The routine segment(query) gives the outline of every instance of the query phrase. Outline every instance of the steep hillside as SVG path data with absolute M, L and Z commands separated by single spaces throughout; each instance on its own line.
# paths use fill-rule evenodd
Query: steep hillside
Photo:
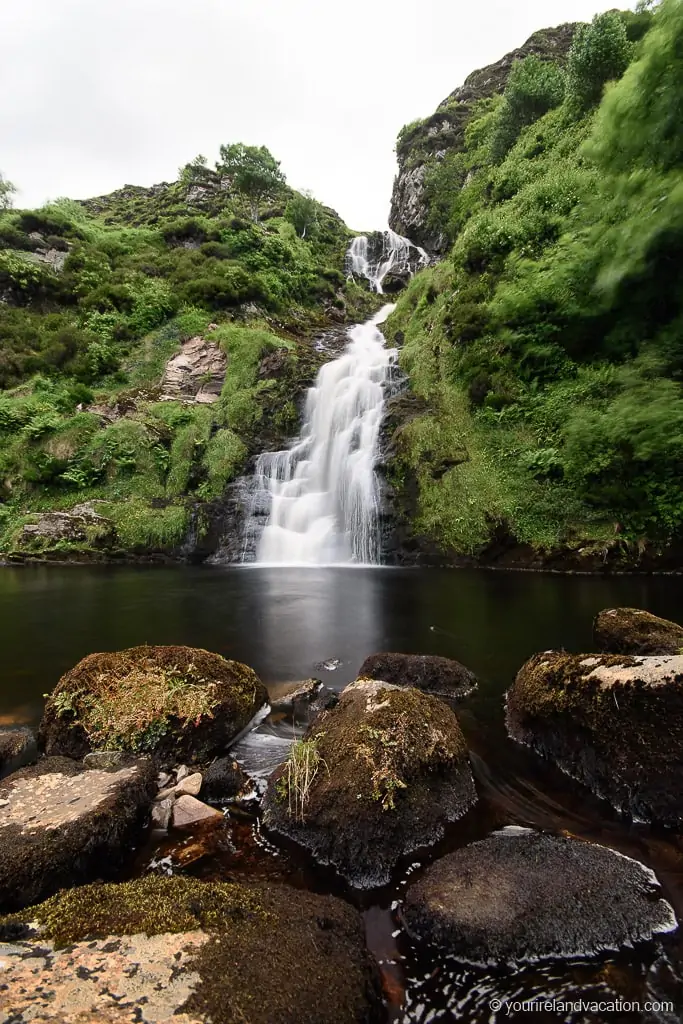
M 201 157 L 184 167 L 178 182 L 145 189 L 127 186 L 114 194 L 79 203 L 64 199 L 35 211 L 0 211 L 0 558 L 157 556 L 177 551 L 202 505 L 220 497 L 254 452 L 282 441 L 297 430 L 299 397 L 324 357 L 313 342 L 321 331 L 363 317 L 375 299 L 344 276 L 344 256 L 351 234 L 335 212 L 288 188 L 268 150 L 224 146 L 215 169 Z
M 449 249 L 445 260 L 415 277 L 401 298 L 387 332 L 402 345 L 401 364 L 410 376 L 410 392 L 395 403 L 391 415 L 388 471 L 401 533 L 447 557 L 590 568 L 600 565 L 679 564 L 683 525 L 683 262 L 683 123 L 679 115 L 683 89 L 683 2 L 666 0 L 654 12 L 608 13 L 575 30 L 566 61 L 555 63 L 531 55 L 511 65 L 504 92 L 470 101 L 461 141 L 430 163 L 428 224 Z M 402 133 L 403 168 L 411 161 L 407 138 L 416 139 L 418 161 L 425 155 L 421 128 Z M 565 28 L 541 35 L 568 39 Z

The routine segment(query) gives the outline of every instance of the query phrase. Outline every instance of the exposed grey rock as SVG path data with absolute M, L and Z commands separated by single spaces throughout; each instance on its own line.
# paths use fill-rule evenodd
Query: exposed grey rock
M 124 766 L 130 763 L 130 755 L 120 751 L 106 751 L 94 751 L 86 754 L 83 760 L 83 764 L 88 768 L 107 770 L 114 769 Z
M 171 820 L 174 803 L 173 797 L 168 797 L 160 801 L 156 802 L 152 805 L 151 820 L 153 826 L 162 830 L 167 830 Z
M 224 383 L 227 364 L 227 357 L 219 346 L 200 337 L 195 337 L 183 342 L 180 352 L 168 361 L 162 379 L 160 401 L 179 401 L 189 403 L 211 404 L 218 400 Z
M 409 929 L 444 951 L 466 961 L 483 963 L 536 961 L 541 959 L 589 956 L 626 947 L 677 928 L 674 910 L 664 898 L 654 873 L 638 862 L 606 848 L 567 837 L 551 836 L 516 827 L 503 830 L 437 860 L 408 891 L 402 913 Z
M 178 767 L 175 772 L 176 782 L 180 782 L 190 774 L 190 770 L 187 766 L 183 764 Z
M 566 59 L 576 28 L 576 24 L 566 24 L 536 32 L 520 47 L 505 55 L 501 60 L 469 75 L 463 85 L 450 94 L 432 115 L 405 128 L 402 132 L 397 143 L 398 173 L 394 182 L 389 222 L 392 229 L 432 252 L 443 253 L 447 246 L 447 240 L 441 229 L 430 222 L 430 208 L 425 186 L 430 172 L 449 154 L 462 150 L 466 126 L 476 101 L 503 91 L 514 62 L 532 54 L 561 63 Z
M 32 514 L 19 533 L 15 546 L 19 551 L 23 551 L 28 555 L 62 543 L 76 546 L 81 545 L 97 549 L 107 549 L 116 544 L 116 531 L 113 521 L 82 505 L 70 511 L 58 511 Z

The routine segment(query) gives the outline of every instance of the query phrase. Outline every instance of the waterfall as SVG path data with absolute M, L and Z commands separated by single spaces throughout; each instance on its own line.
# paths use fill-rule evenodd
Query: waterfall
M 415 245 L 407 239 L 389 229 L 373 236 L 373 242 L 363 235 L 354 238 L 347 252 L 347 273 L 351 276 L 357 276 L 366 278 L 377 293 L 383 294 L 382 282 L 390 271 L 411 275 L 417 270 L 429 264 L 429 257 L 425 250 Z M 381 248 L 378 242 L 381 238 Z
M 369 322 L 349 329 L 349 343 L 341 356 L 321 367 L 313 387 L 308 392 L 301 435 L 287 450 L 262 454 L 257 461 L 253 505 L 246 537 L 253 539 L 259 514 L 268 513 L 267 523 L 257 543 L 256 560 L 262 564 L 377 564 L 379 560 L 379 494 L 375 468 L 384 403 L 384 391 L 396 359 L 396 350 L 387 349 L 379 326 L 395 307 L 387 305 Z

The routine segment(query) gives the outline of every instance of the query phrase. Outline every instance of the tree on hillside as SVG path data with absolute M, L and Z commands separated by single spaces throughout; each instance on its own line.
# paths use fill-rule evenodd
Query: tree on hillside
M 207 158 L 200 154 L 179 169 L 179 180 L 184 186 L 189 186 L 198 182 L 206 181 L 214 173 L 209 169 Z
M 517 139 L 522 129 L 537 120 L 563 101 L 565 90 L 565 78 L 561 69 L 554 62 L 544 61 L 535 55 L 531 55 L 513 64 L 505 89 L 504 100 L 497 114 L 491 145 L 491 155 L 495 161 L 501 161 Z
M 260 203 L 265 199 L 271 197 L 285 183 L 285 178 L 280 169 L 280 165 L 266 147 L 247 146 L 241 143 L 220 146 L 220 161 L 215 164 L 217 172 L 230 178 L 233 186 L 249 200 L 253 222 L 258 221 Z
M 6 210 L 12 207 L 13 197 L 17 190 L 15 185 L 10 181 L 0 172 L 0 211 Z
M 310 192 L 306 191 L 294 195 L 287 205 L 285 215 L 302 239 L 313 233 L 317 223 L 318 204 Z
M 581 25 L 576 32 L 568 57 L 567 69 L 568 97 L 571 105 L 579 115 L 598 105 L 602 97 L 605 85 L 609 82 L 620 79 L 628 66 L 633 54 L 633 47 L 628 38 L 624 21 L 618 12 L 611 11 L 596 16 L 590 24 Z

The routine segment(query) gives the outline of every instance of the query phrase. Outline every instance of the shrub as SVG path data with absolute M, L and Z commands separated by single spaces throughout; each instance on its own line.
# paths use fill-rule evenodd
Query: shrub
M 491 157 L 496 162 L 500 162 L 512 146 L 523 127 L 532 123 L 562 102 L 565 90 L 564 74 L 556 64 L 544 61 L 532 55 L 513 64 L 505 90 L 504 101 L 498 110 L 491 139 Z
M 567 73 L 568 99 L 571 107 L 580 114 L 600 103 L 605 85 L 609 82 L 620 79 L 631 60 L 633 49 L 628 39 L 624 22 L 618 12 L 612 11 L 595 16 L 590 25 L 579 25 L 568 56 Z

